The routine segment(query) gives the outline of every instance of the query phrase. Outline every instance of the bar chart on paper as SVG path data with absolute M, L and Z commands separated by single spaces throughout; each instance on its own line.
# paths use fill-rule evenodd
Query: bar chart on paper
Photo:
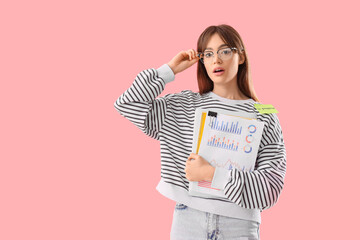
M 211 138 L 207 140 L 207 145 L 210 146 L 225 149 L 233 151 L 238 151 L 239 146 L 239 142 L 234 140 L 231 141 L 231 140 L 225 137 L 220 138 L 215 135 L 209 137 Z
M 234 134 L 241 135 L 242 127 L 240 123 L 239 125 L 239 121 L 227 121 L 221 120 L 221 124 L 220 121 L 218 119 L 214 119 L 211 124 L 210 129 L 228 133 L 232 133 Z

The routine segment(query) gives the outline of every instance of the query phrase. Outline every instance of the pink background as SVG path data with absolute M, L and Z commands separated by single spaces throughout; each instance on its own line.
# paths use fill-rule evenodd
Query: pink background
M 287 151 L 287 170 L 284 189 L 276 205 L 262 213 L 261 239 L 356 239 L 359 208 L 359 158 L 355 150 L 356 135 L 359 134 L 357 94 L 359 90 L 359 18 L 357 1 L 266 1 L 260 2 L 240 1 L 225 2 L 213 1 L 102 1 L 0 1 L 0 77 L 1 81 L 0 168 L 0 239 L 146 239 L 169 239 L 173 210 L 175 203 L 159 194 L 155 188 L 160 178 L 160 143 L 148 137 L 117 112 L 112 104 L 131 84 L 138 72 L 148 68 L 157 68 L 168 62 L 181 50 L 196 49 L 197 38 L 207 26 L 225 23 L 234 27 L 241 35 L 247 49 L 257 94 L 263 104 L 272 104 L 278 109 Z M 168 84 L 162 95 L 188 89 L 197 91 L 196 65 L 177 75 L 175 81 Z

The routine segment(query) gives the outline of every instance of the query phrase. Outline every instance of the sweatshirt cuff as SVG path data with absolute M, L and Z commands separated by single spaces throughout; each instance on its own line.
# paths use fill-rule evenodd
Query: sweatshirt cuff
M 171 68 L 167 65 L 169 64 L 163 64 L 162 66 L 156 69 L 158 73 L 158 77 L 162 78 L 165 82 L 166 83 L 168 83 L 174 80 L 175 79 L 175 75 Z
M 212 188 L 215 188 L 223 190 L 225 186 L 231 179 L 230 170 L 225 169 L 223 168 L 215 167 L 215 170 L 211 185 Z

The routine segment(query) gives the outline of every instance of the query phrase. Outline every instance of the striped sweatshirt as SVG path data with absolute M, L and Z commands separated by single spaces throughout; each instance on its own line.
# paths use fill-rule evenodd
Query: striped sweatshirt
M 204 94 L 197 93 L 190 90 L 184 90 L 178 93 L 167 94 L 162 97 L 158 97 L 163 91 L 166 84 L 175 80 L 175 76 L 168 64 L 164 64 L 160 67 L 147 69 L 137 74 L 131 86 L 115 101 L 114 106 L 119 113 L 133 123 L 143 132 L 150 137 L 160 141 L 161 161 L 161 177 L 156 189 L 164 196 L 174 201 L 199 210 L 230 217 L 254 221 L 261 223 L 261 211 L 272 207 L 277 201 L 283 188 L 286 170 L 286 153 L 282 131 L 278 117 L 275 113 L 267 114 L 260 114 L 254 106 L 254 102 L 260 104 L 252 99 L 242 100 L 235 100 L 224 98 L 210 91 Z M 254 170 L 250 172 L 234 168 L 230 170 L 215 168 L 212 184 L 223 191 L 227 199 L 215 197 L 211 198 L 194 196 L 189 195 L 189 182 L 185 175 L 185 167 L 186 161 L 192 150 L 195 109 L 200 107 L 204 109 L 223 110 L 245 114 L 258 120 L 264 122 L 264 128 L 259 148 Z

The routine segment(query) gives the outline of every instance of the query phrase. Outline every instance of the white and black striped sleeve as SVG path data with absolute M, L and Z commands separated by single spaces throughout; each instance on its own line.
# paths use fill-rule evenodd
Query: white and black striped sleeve
M 115 101 L 114 106 L 119 113 L 137 126 L 142 131 L 147 135 L 155 139 L 159 140 L 159 134 L 167 112 L 167 105 L 166 98 L 172 94 L 168 94 L 163 97 L 158 97 L 164 89 L 166 84 L 174 80 L 175 76 L 172 70 L 167 64 L 164 64 L 157 69 L 152 68 L 144 70 L 138 74 L 130 87 Z
M 248 172 L 235 169 L 230 170 L 230 176 L 228 181 L 224 188 L 224 193 L 228 199 L 244 208 L 253 209 L 255 208 L 263 210 L 271 207 L 276 203 L 283 188 L 286 170 L 286 151 L 282 131 L 278 117 L 275 113 L 273 113 L 263 117 L 265 123 L 254 171 Z

